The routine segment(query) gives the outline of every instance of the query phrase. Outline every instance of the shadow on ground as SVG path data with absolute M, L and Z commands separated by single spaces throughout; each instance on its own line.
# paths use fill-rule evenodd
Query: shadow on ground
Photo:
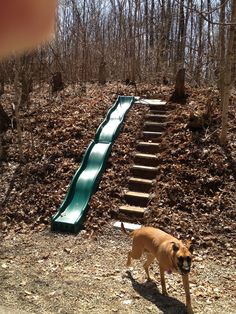
M 136 279 L 134 279 L 130 271 L 126 271 L 127 276 L 126 277 L 130 280 L 135 291 L 141 296 L 156 305 L 158 309 L 162 311 L 163 313 L 164 314 L 186 314 L 186 308 L 184 304 L 178 300 L 172 297 L 162 295 L 158 289 L 155 282 L 153 281 L 147 281 L 143 283 L 139 283 Z

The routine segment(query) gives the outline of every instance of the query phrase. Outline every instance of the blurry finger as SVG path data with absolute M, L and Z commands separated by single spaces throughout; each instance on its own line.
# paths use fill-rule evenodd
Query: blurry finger
M 56 7 L 56 0 L 0 0 L 0 57 L 3 57 L 14 52 L 18 52 L 35 47 L 38 44 L 48 39 L 54 30 Z

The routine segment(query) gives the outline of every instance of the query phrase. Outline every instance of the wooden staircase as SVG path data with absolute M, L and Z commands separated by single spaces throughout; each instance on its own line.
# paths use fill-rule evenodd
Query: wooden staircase
M 134 158 L 134 163 L 130 170 L 131 174 L 128 184 L 128 190 L 124 192 L 124 198 L 125 204 L 119 207 L 119 212 L 131 217 L 142 218 L 147 210 L 147 207 L 149 203 L 154 196 L 153 189 L 155 185 L 159 161 L 157 155 L 160 150 L 160 144 L 159 146 L 160 139 L 168 126 L 168 112 L 169 108 L 165 102 L 158 100 L 150 99 L 136 101 L 137 104 L 145 104 L 149 106 L 149 112 L 145 117 L 142 134 L 142 139 L 137 142 L 136 151 Z

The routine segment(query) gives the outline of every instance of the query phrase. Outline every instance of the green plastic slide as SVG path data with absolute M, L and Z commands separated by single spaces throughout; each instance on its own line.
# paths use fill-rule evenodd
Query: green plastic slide
M 51 228 L 54 231 L 60 231 L 73 233 L 77 233 L 82 227 L 86 214 L 90 198 L 96 191 L 106 166 L 106 163 L 112 148 L 112 146 L 120 131 L 126 114 L 134 102 L 134 97 L 128 96 L 119 96 L 116 101 L 108 112 L 106 117 L 97 130 L 95 138 L 89 145 L 85 153 L 82 161 L 80 167 L 75 174 L 69 187 L 67 193 L 63 202 L 56 214 L 52 217 Z

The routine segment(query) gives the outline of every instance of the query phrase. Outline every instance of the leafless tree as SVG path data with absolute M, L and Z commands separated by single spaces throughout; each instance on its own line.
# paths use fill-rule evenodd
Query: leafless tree
M 38 81 L 49 79 L 54 73 L 62 72 L 64 80 L 69 82 L 98 80 L 101 73 L 101 64 L 106 64 L 106 80 L 149 80 L 162 81 L 162 76 L 174 83 L 176 74 L 180 68 L 184 68 L 186 73 L 186 79 L 188 83 L 197 85 L 206 84 L 216 84 L 224 56 L 223 37 L 225 40 L 225 24 L 229 23 L 230 0 L 185 0 L 99 0 L 59 0 L 58 17 L 55 39 L 49 45 L 39 48 L 35 56 L 34 67 Z M 221 49 L 216 45 L 221 41 Z M 12 70 L 10 70 L 11 76 L 12 81 Z
M 221 96 L 222 96 L 221 102 L 222 112 L 222 122 L 220 138 L 221 143 L 224 144 L 227 142 L 227 131 L 228 117 L 229 99 L 231 90 L 235 77 L 232 77 L 232 74 L 235 74 L 234 69 L 235 62 L 236 58 L 235 52 L 236 42 L 236 1 L 234 0 L 232 2 L 231 24 L 229 28 L 226 55 L 224 64 L 225 70 L 223 74 L 223 83 Z

